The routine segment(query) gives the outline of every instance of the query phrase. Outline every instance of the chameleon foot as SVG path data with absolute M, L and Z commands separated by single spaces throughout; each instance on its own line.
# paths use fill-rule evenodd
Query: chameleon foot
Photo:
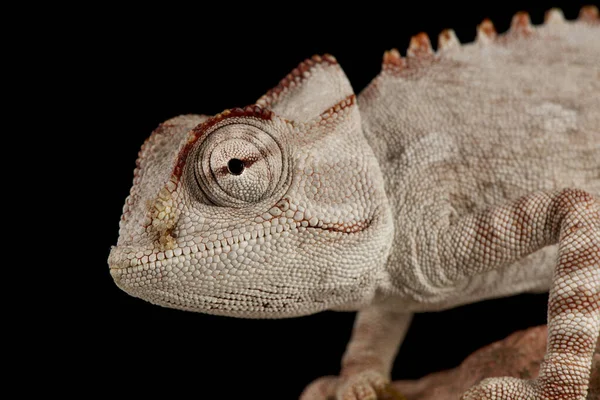
M 389 379 L 378 372 L 371 370 L 367 370 L 345 378 L 332 377 L 330 376 L 317 379 L 307 387 L 301 396 L 299 400 L 407 400 L 400 394 L 391 387 Z
M 377 372 L 370 370 L 368 370 L 349 377 L 343 381 L 337 391 L 337 400 L 374 400 L 381 399 L 390 382 L 388 378 Z

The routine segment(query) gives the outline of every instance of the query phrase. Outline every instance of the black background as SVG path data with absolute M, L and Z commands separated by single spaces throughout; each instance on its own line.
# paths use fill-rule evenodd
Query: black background
M 337 12 L 332 5 L 296 2 L 272 7 L 262 3 L 240 6 L 224 2 L 192 8 L 165 5 L 132 9 L 100 9 L 88 13 L 94 32 L 87 45 L 86 58 L 79 61 L 90 70 L 81 82 L 81 91 L 94 98 L 86 114 L 89 124 L 100 130 L 90 147 L 97 152 L 91 172 L 92 195 L 79 201 L 95 201 L 79 219 L 95 221 L 85 237 L 85 270 L 92 275 L 83 285 L 84 295 L 63 305 L 76 321 L 90 319 L 89 329 L 82 330 L 71 345 L 82 358 L 81 373 L 97 381 L 86 388 L 93 393 L 127 393 L 140 397 L 159 394 L 172 398 L 183 392 L 194 398 L 296 398 L 307 383 L 322 375 L 337 374 L 340 360 L 351 331 L 354 314 L 327 312 L 312 316 L 285 320 L 247 320 L 211 316 L 166 309 L 129 296 L 114 286 L 106 262 L 110 246 L 116 244 L 120 212 L 131 185 L 137 152 L 144 140 L 159 123 L 176 115 L 188 113 L 215 114 L 227 108 L 251 104 L 304 59 L 314 54 L 331 53 L 338 59 L 358 94 L 379 71 L 383 51 L 397 46 L 403 54 L 412 34 L 427 31 L 435 45 L 437 35 L 443 28 L 453 28 L 462 42 L 473 41 L 477 23 L 490 16 L 499 31 L 507 30 L 513 13 L 520 10 L 529 10 L 534 23 L 542 23 L 544 11 L 553 6 L 562 7 L 568 19 L 574 18 L 583 2 L 558 1 L 514 4 L 485 2 L 472 5 L 394 2 L 394 9 L 370 2 L 339 4 Z M 431 372 L 455 366 L 475 349 L 520 329 L 545 323 L 547 295 L 523 295 L 511 298 L 484 302 L 443 312 L 416 315 L 393 370 L 394 379 L 417 378 Z M 89 22 L 85 19 L 76 22 L 83 28 Z

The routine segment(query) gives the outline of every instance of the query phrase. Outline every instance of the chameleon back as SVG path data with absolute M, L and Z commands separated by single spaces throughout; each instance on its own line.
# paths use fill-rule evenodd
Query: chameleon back
M 511 266 L 501 277 L 494 271 L 461 283 L 466 295 L 457 302 L 445 299 L 443 289 L 422 281 L 417 262 L 422 251 L 414 242 L 425 242 L 427 235 L 465 215 L 514 200 L 530 192 L 576 187 L 600 197 L 600 34 L 598 19 L 565 21 L 558 12 L 549 12 L 544 25 L 532 27 L 526 14 L 516 14 L 509 33 L 497 35 L 490 21 L 485 21 L 478 27 L 477 42 L 462 46 L 450 30 L 440 35 L 438 52 L 434 53 L 425 33 L 414 37 L 404 59 L 394 50 L 386 53 L 381 74 L 360 94 L 359 99 L 364 132 L 380 163 L 396 224 L 394 244 L 388 265 L 397 277 L 390 292 L 396 293 L 420 287 L 414 306 L 418 310 L 447 308 L 458 304 L 527 291 L 543 291 L 548 289 L 556 254 L 556 246 L 548 247 Z M 526 264 L 536 264 L 536 268 L 522 268 Z M 429 291 L 431 298 L 421 297 Z M 426 225 L 414 221 L 430 221 Z
M 382 72 L 360 96 L 359 100 L 365 133 L 382 166 L 390 198 L 400 199 L 424 191 L 442 194 L 458 215 L 515 198 L 532 191 L 571 187 L 578 187 L 600 195 L 600 55 L 599 24 L 582 21 L 564 21 L 551 14 L 545 25 L 533 27 L 518 14 L 510 31 L 502 36 L 496 35 L 488 20 L 479 27 L 477 42 L 461 46 L 457 41 L 444 41 L 448 31 L 440 37 L 441 48 L 434 54 L 425 35 L 414 38 L 406 59 L 401 59 L 396 51 L 386 54 Z M 413 201 L 401 201 L 395 203 L 420 204 Z

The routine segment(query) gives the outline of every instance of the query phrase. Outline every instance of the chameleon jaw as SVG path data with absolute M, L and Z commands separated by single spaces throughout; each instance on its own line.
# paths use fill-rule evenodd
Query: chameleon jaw
M 361 292 L 341 293 L 331 288 L 327 279 L 305 287 L 286 286 L 286 281 L 253 275 L 252 260 L 256 260 L 252 248 L 259 243 L 276 242 L 267 238 L 279 234 L 266 229 L 259 236 L 234 242 L 227 251 L 215 246 L 219 241 L 210 242 L 209 247 L 203 244 L 187 251 L 179 247 L 147 255 L 150 251 L 128 246 L 113 247 L 109 259 L 110 273 L 118 287 L 131 295 L 161 306 L 216 315 L 251 318 L 286 318 L 313 314 L 328 309 L 362 302 L 356 295 Z M 358 240 L 360 236 L 355 234 L 368 230 L 372 225 L 370 219 L 354 223 L 338 224 L 319 224 L 320 226 L 302 226 L 301 222 L 296 221 L 297 225 L 286 229 L 288 235 L 291 231 L 296 237 L 310 236 L 320 241 L 338 241 L 343 237 L 351 241 Z M 243 248 L 249 249 L 242 264 L 234 268 L 247 271 L 238 274 L 236 279 L 223 279 L 226 269 L 233 267 L 225 263 L 215 268 L 201 260 L 225 258 Z M 275 261 L 271 267 L 280 268 L 285 276 L 295 270 L 299 271 L 306 262 L 296 262 L 296 267 L 289 267 L 283 260 L 280 265 Z M 182 279 L 180 272 L 186 269 L 193 269 L 193 274 Z M 365 279 L 361 273 L 350 282 L 357 285 Z M 214 293 L 213 288 L 221 288 Z
M 154 268 L 161 266 L 156 264 L 157 261 L 167 260 L 184 255 L 193 254 L 221 248 L 221 241 L 217 240 L 205 244 L 195 245 L 188 249 L 178 247 L 175 243 L 172 248 L 164 249 L 162 245 L 155 246 L 156 251 L 149 248 L 145 250 L 139 250 L 134 246 L 112 246 L 108 261 L 111 274 L 118 275 L 118 271 Z M 258 231 L 257 235 L 247 239 L 244 235 L 234 238 L 233 243 L 237 244 L 246 243 L 253 239 L 262 238 L 269 236 L 275 233 L 289 232 L 295 229 L 300 233 L 306 230 L 321 232 L 329 232 L 335 234 L 351 235 L 365 231 L 371 226 L 371 220 L 362 220 L 352 223 L 324 223 L 321 221 L 314 223 L 314 221 L 301 220 L 296 222 L 296 226 L 286 229 L 284 228 L 278 231 L 272 232 L 266 229 Z

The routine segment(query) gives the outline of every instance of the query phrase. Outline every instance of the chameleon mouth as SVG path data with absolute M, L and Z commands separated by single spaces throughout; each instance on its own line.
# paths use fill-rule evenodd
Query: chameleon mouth
M 108 261 L 111 274 L 118 275 L 122 272 L 138 267 L 142 267 L 149 264 L 153 264 L 157 261 L 165 261 L 171 258 L 180 256 L 184 254 L 208 252 L 209 245 L 213 250 L 214 255 L 219 255 L 222 250 L 220 241 L 215 243 L 195 245 L 196 249 L 189 249 L 187 252 L 181 248 L 168 249 L 157 252 L 150 251 L 144 252 L 133 246 L 116 246 L 111 249 Z M 328 232 L 349 235 L 364 231 L 371 226 L 371 220 L 363 220 L 351 223 L 323 223 L 319 221 L 315 224 L 305 220 L 297 222 L 294 228 L 298 230 L 303 229 L 314 231 Z M 238 244 L 249 240 L 243 237 L 234 238 L 233 243 Z M 267 236 L 274 233 L 268 230 L 265 230 L 255 238 Z
M 340 233 L 349 234 L 361 232 L 367 229 L 371 224 L 371 220 L 366 220 L 362 221 L 359 221 L 352 224 L 332 224 L 328 226 L 322 225 L 324 226 L 306 226 L 307 229 L 314 229 L 332 232 L 336 232 Z

